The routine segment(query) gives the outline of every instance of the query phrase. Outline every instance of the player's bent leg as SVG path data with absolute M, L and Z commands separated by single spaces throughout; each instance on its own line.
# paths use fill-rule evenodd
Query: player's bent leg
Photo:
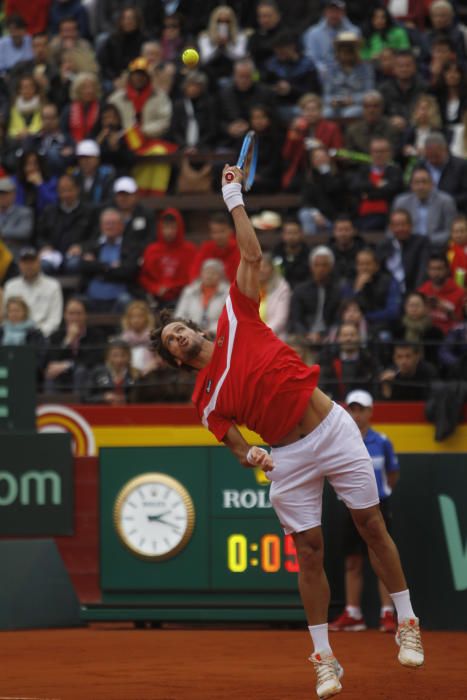
M 300 570 L 299 577 L 299 590 L 308 621 L 310 633 L 314 644 L 314 651 L 310 658 L 315 670 L 317 679 L 316 686 L 316 693 L 319 698 L 329 698 L 341 692 L 342 686 L 340 680 L 343 675 L 343 669 L 335 657 L 329 645 L 327 619 L 330 596 L 329 586 L 323 565 L 324 551 L 322 532 L 321 527 L 315 527 L 305 531 L 292 534 L 295 543 Z
M 424 661 L 424 653 L 420 633 L 419 620 L 415 616 L 411 607 L 410 598 L 397 547 L 389 534 L 378 505 L 363 509 L 351 509 L 351 515 L 360 534 L 367 544 L 371 564 L 377 576 L 383 582 L 390 593 L 397 610 L 399 623 L 396 637 L 396 641 L 400 647 L 398 658 L 402 665 L 417 667 L 422 665 Z

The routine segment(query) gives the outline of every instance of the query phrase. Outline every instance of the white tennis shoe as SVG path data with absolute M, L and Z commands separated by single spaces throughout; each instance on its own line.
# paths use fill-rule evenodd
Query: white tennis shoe
M 339 693 L 342 689 L 342 685 L 339 680 L 343 677 L 344 670 L 332 653 L 325 653 L 315 652 L 308 658 L 313 664 L 317 676 L 316 693 L 320 699 L 328 698 Z
M 406 618 L 399 623 L 395 639 L 400 648 L 398 656 L 399 662 L 403 665 L 411 667 L 420 667 L 424 662 L 424 652 L 422 644 L 418 618 Z

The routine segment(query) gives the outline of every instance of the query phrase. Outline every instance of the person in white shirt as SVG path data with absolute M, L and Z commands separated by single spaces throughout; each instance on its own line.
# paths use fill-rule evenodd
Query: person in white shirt
M 20 275 L 11 279 L 5 284 L 3 302 L 5 306 L 10 297 L 22 297 L 30 309 L 30 317 L 41 331 L 47 337 L 58 328 L 62 318 L 63 304 L 63 297 L 61 287 L 58 281 L 42 273 L 39 255 L 36 249 L 31 247 L 26 247 L 20 250 L 18 265 L 20 270 Z

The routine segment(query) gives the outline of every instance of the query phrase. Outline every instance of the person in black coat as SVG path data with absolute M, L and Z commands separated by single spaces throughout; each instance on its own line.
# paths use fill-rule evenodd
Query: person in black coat
M 174 101 L 169 136 L 169 140 L 173 141 L 182 148 L 191 151 L 215 147 L 217 132 L 216 105 L 214 100 L 207 92 L 208 83 L 206 75 L 199 71 L 190 71 L 186 76 L 182 85 L 183 96 Z
M 425 159 L 419 163 L 429 170 L 438 189 L 451 195 L 454 199 L 459 213 L 467 214 L 467 162 L 465 159 L 453 156 L 450 154 L 446 139 L 441 133 L 435 133 L 428 136 L 425 143 Z
M 397 342 L 394 347 L 393 360 L 393 366 L 383 371 L 379 377 L 381 398 L 396 401 L 425 401 L 428 397 L 432 383 L 437 377 L 437 371 L 432 365 L 422 359 L 422 353 L 419 345 L 405 342 Z
M 369 231 L 383 231 L 387 224 L 388 216 L 393 199 L 398 194 L 404 190 L 402 172 L 399 166 L 391 163 L 392 152 L 390 142 L 384 138 L 377 137 L 371 140 L 369 149 L 371 162 L 360 167 L 349 175 L 348 182 L 349 190 L 354 197 L 354 206 L 358 216 L 357 225 L 359 229 Z
M 248 51 L 260 70 L 262 70 L 267 60 L 273 56 L 273 42 L 281 31 L 282 23 L 282 17 L 278 6 L 274 0 L 260 0 L 257 5 L 256 12 L 257 28 L 250 37 L 248 44 Z
M 331 250 L 325 246 L 318 246 L 311 251 L 309 258 L 310 279 L 296 286 L 291 297 L 289 331 L 294 334 L 303 335 L 307 341 L 313 344 L 319 344 L 326 332 L 336 320 L 340 303 L 340 291 L 338 282 L 334 274 L 334 256 Z
M 344 180 L 333 165 L 327 149 L 323 146 L 314 144 L 309 154 L 309 168 L 302 186 L 302 201 L 299 216 L 301 223 L 306 234 L 312 234 L 330 231 L 331 223 L 340 213 L 345 212 L 346 206 Z
M 80 298 L 70 298 L 65 306 L 63 322 L 59 329 L 52 334 L 49 339 L 49 346 L 46 359 L 45 378 L 45 391 L 81 391 L 85 386 L 89 372 L 101 362 L 103 348 L 106 338 L 98 327 L 87 325 L 87 316 L 85 304 Z
M 274 264 L 280 267 L 282 274 L 292 289 L 309 278 L 309 256 L 310 250 L 304 238 L 304 234 L 299 222 L 297 219 L 291 217 L 283 220 L 281 235 L 281 241 L 274 247 L 272 252 Z
M 402 316 L 390 326 L 391 334 L 393 340 L 398 342 L 403 341 L 420 345 L 423 349 L 423 357 L 426 361 L 435 366 L 439 366 L 441 344 L 444 339 L 444 335 L 440 328 L 433 326 L 427 300 L 421 292 L 413 291 L 406 296 L 404 303 L 404 310 Z
M 320 387 L 332 398 L 337 401 L 344 401 L 349 392 L 356 389 L 362 389 L 373 393 L 373 386 L 377 373 L 377 367 L 372 354 L 361 347 L 361 338 L 357 327 L 351 323 L 342 323 L 339 329 L 337 337 L 337 343 L 324 346 L 321 352 L 319 363 L 321 368 L 320 377 Z
M 255 81 L 255 66 L 251 59 L 241 59 L 235 62 L 233 73 L 233 84 L 220 91 L 218 98 L 218 117 L 223 145 L 234 147 L 238 147 L 249 128 L 249 117 L 252 106 L 260 104 L 269 107 L 274 110 L 275 106 L 274 94 L 268 87 L 259 82 Z
M 135 397 L 135 385 L 139 378 L 139 373 L 131 365 L 131 348 L 124 340 L 116 339 L 108 344 L 105 354 L 105 363 L 97 367 L 90 373 L 84 399 L 88 403 L 101 403 L 111 405 L 122 405 L 134 401 Z
M 409 292 L 419 287 L 425 279 L 425 273 L 430 251 L 429 242 L 426 236 L 413 233 L 412 219 L 410 213 L 403 209 L 394 209 L 391 213 L 385 239 L 378 246 L 376 252 L 385 269 L 399 282 L 402 292 Z
M 40 379 L 44 365 L 47 347 L 47 342 L 44 336 L 40 330 L 29 317 L 30 313 L 29 307 L 22 297 L 18 296 L 12 296 L 8 298 L 5 307 L 5 317 L 0 327 L 0 346 L 28 346 L 34 348 L 36 361 L 37 373 L 37 378 Z
M 334 222 L 332 236 L 329 242 L 329 246 L 334 254 L 335 258 L 335 273 L 340 280 L 352 281 L 355 276 L 355 261 L 358 252 L 368 246 L 367 243 L 358 233 L 353 224 L 352 219 L 347 215 L 343 214 L 338 216 Z
M 252 106 L 250 114 L 250 128 L 255 132 L 258 146 L 258 158 L 255 176 L 252 187 L 254 193 L 271 194 L 280 191 L 282 172 L 282 162 L 281 151 L 284 138 L 284 134 L 273 114 L 269 108 L 261 105 Z
M 76 271 L 76 261 L 80 256 L 84 245 L 91 235 L 94 219 L 94 209 L 81 201 L 79 197 L 79 189 L 73 177 L 69 175 L 63 175 L 58 182 L 57 190 L 59 201 L 46 207 L 39 219 L 38 226 L 38 243 L 41 250 L 42 268 L 49 274 L 56 274 L 62 271 Z
M 102 76 L 110 88 L 114 81 L 118 79 L 127 68 L 131 61 L 140 56 L 142 44 L 147 38 L 143 30 L 144 25 L 141 10 L 137 7 L 126 6 L 122 9 L 119 16 L 116 31 L 109 36 L 98 52 L 98 59 L 101 69 Z

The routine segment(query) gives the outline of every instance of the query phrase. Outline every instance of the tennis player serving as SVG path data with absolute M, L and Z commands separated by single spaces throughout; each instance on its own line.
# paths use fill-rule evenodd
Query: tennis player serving
M 343 670 L 332 652 L 328 637 L 329 586 L 323 567 L 323 540 L 321 528 L 322 495 L 325 476 L 349 509 L 359 532 L 367 544 L 372 566 L 391 594 L 398 617 L 397 642 L 400 646 L 398 658 L 401 664 L 413 667 L 422 665 L 424 658 L 418 619 L 414 613 L 397 549 L 387 531 L 381 514 L 373 466 L 356 424 L 344 409 L 334 403 L 318 388 L 319 366 L 309 367 L 259 319 L 259 273 L 261 248 L 244 206 L 242 195 L 243 172 L 235 166 L 226 166 L 223 171 L 222 190 L 224 201 L 233 218 L 241 260 L 218 324 L 216 337 L 213 343 L 190 321 L 173 318 L 163 311 L 160 325 L 152 334 L 152 346 L 173 366 L 196 369 L 198 374 L 192 399 L 204 425 L 229 448 L 243 465 L 262 467 L 271 481 L 270 500 L 286 534 L 291 534 L 296 546 L 300 570 L 299 587 L 314 648 L 310 657 L 317 675 L 316 693 L 322 699 L 340 693 Z M 243 424 L 257 432 L 270 447 L 272 452 L 247 444 L 237 426 Z

